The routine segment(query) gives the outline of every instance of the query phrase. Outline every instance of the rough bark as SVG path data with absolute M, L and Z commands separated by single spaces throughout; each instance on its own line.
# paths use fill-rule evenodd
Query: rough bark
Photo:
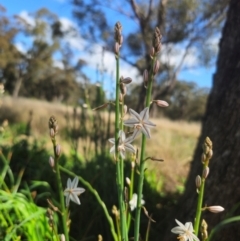
M 206 183 L 206 190 L 204 199 L 204 203 L 208 205 L 222 205 L 226 210 L 220 214 L 204 213 L 203 217 L 207 222 L 209 226 L 209 230 L 229 215 L 231 216 L 240 215 L 240 114 L 240 0 L 231 0 L 229 7 L 227 19 L 222 34 L 216 72 L 213 78 L 213 87 L 209 97 L 205 116 L 203 122 L 202 132 L 196 149 L 189 176 L 186 185 L 186 191 L 179 201 L 179 205 L 169 212 L 169 221 L 165 229 L 166 232 L 164 237 L 159 238 L 159 240 L 176 240 L 176 237 L 170 231 L 172 227 L 176 226 L 174 219 L 176 218 L 184 223 L 188 221 L 194 221 L 197 198 L 195 183 L 195 179 L 196 175 L 201 174 L 202 167 L 200 159 L 202 151 L 202 144 L 207 135 L 213 141 L 213 157 L 210 162 L 210 174 Z M 234 224 L 235 225 L 224 227 L 213 240 L 220 241 L 235 241 L 240 240 L 239 222 Z M 237 209 L 231 214 L 235 207 Z

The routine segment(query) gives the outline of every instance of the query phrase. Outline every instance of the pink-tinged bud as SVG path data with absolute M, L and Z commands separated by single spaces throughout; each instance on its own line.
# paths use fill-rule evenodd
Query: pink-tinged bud
M 55 132 L 53 128 L 50 128 L 49 130 L 49 134 L 52 139 L 55 137 Z
M 120 84 L 120 89 L 121 93 L 123 96 L 126 95 L 127 90 L 125 84 L 121 83 Z
M 211 148 L 207 154 L 207 158 L 210 159 L 212 158 L 213 154 L 213 152 Z
M 53 157 L 51 155 L 49 158 L 49 163 L 52 168 L 55 166 L 55 162 Z
M 211 207 L 206 207 L 206 209 L 213 213 L 218 213 L 224 211 L 224 208 L 221 206 L 209 206 Z
M 66 235 L 62 234 L 60 236 L 60 241 L 65 241 L 65 236 Z
M 125 78 L 122 78 L 120 81 L 124 84 L 128 84 L 132 82 L 132 79 L 129 77 Z
M 118 42 L 115 42 L 114 51 L 117 56 L 119 53 L 119 49 L 120 47 Z
M 127 176 L 126 178 L 126 182 L 130 187 L 131 181 Z
M 204 164 L 206 160 L 206 155 L 203 153 L 202 152 L 201 159 L 202 164 Z
M 156 61 L 153 68 L 153 74 L 156 75 L 159 70 L 160 67 L 160 63 L 157 59 Z
M 155 54 L 155 50 L 153 46 L 150 50 L 150 57 L 153 58 Z
M 201 177 L 198 175 L 197 174 L 195 181 L 195 183 L 198 190 L 201 186 Z
M 123 42 L 123 36 L 121 34 L 119 45 L 120 43 L 120 48 L 122 46 Z
M 169 105 L 166 101 L 160 100 L 155 100 L 154 102 L 160 107 L 168 107 Z
M 205 167 L 203 170 L 202 176 L 204 176 L 202 177 L 206 179 L 208 175 L 210 170 L 209 167 Z
M 61 146 L 58 144 L 57 143 L 55 150 L 56 155 L 59 157 L 61 153 Z
M 121 92 L 119 95 L 119 101 L 122 102 L 123 100 L 123 96 Z

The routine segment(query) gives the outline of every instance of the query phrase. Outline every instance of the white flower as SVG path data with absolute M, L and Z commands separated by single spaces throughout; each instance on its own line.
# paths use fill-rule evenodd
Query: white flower
M 172 232 L 176 234 L 179 234 L 178 239 L 180 241 L 194 241 L 199 241 L 198 237 L 194 234 L 192 233 L 194 232 L 193 227 L 191 222 L 188 222 L 184 225 L 179 221 L 175 219 L 176 222 L 179 226 L 173 228 L 171 231 Z
M 134 193 L 131 200 L 130 199 L 129 204 L 131 211 L 132 211 L 137 207 L 137 203 L 138 195 L 135 193 Z M 145 202 L 142 198 L 141 203 L 142 206 L 143 204 L 144 206 Z
M 79 195 L 85 191 L 85 189 L 83 188 L 77 187 L 79 181 L 77 177 L 75 177 L 71 183 L 71 178 L 68 178 L 67 183 L 67 187 L 64 191 L 64 196 L 66 196 L 66 206 L 68 207 L 71 200 L 76 203 L 80 205 L 80 201 L 78 197 L 78 195 Z
M 155 127 L 156 125 L 149 121 L 149 107 L 146 107 L 145 109 L 138 114 L 137 112 L 132 109 L 129 109 L 130 116 L 134 117 L 125 121 L 124 120 L 124 125 L 131 127 L 133 127 L 137 130 L 136 131 L 134 135 L 135 137 L 140 131 L 144 134 L 149 138 L 151 137 L 150 130 L 150 128 Z
M 126 150 L 130 152 L 135 153 L 135 151 L 134 147 L 130 144 L 133 140 L 132 136 L 131 136 L 128 138 L 126 138 L 124 131 L 120 130 L 119 133 L 119 137 L 118 150 L 120 154 L 123 159 L 125 158 L 125 154 Z M 110 153 L 115 153 L 115 138 L 111 138 L 110 140 L 109 138 L 109 143 L 110 141 L 113 145 L 110 150 Z

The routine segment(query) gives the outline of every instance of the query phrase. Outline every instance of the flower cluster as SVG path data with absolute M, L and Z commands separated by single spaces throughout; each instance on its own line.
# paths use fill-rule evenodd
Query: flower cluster
M 128 151 L 132 153 L 136 153 L 134 148 L 130 143 L 141 133 L 142 133 L 148 138 L 152 137 L 151 136 L 150 132 L 150 128 L 157 126 L 149 120 L 149 107 L 146 107 L 145 109 L 138 114 L 137 112 L 132 109 L 129 109 L 129 114 L 130 112 L 131 118 L 129 119 L 124 121 L 124 125 L 127 126 L 134 128 L 133 134 L 130 137 L 126 138 L 125 132 L 121 130 L 119 131 L 118 150 L 120 154 L 123 159 L 125 158 L 125 152 Z M 115 138 L 111 138 L 110 137 L 109 142 L 113 144 L 113 145 L 110 150 L 110 153 L 115 153 L 115 148 L 116 142 Z

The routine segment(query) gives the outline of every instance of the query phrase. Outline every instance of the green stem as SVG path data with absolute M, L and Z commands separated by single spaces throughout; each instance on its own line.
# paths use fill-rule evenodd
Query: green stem
M 144 178 L 145 162 L 145 153 L 146 141 L 146 137 L 143 133 L 142 135 L 142 143 L 141 147 L 140 164 L 140 175 L 138 185 L 138 195 L 136 212 L 135 217 L 134 237 L 134 241 L 139 241 L 139 235 L 140 223 L 141 205 L 142 195 Z M 148 81 L 147 95 L 146 98 L 146 107 L 148 107 L 150 106 L 152 87 L 154 78 L 153 71 L 153 67 L 156 60 L 156 56 L 152 59 L 151 64 L 151 66 L 150 77 Z
M 59 196 L 60 200 L 61 211 L 62 215 L 62 221 L 63 231 L 65 236 L 65 240 L 67 241 L 69 240 L 67 224 L 67 211 L 65 207 L 64 196 L 62 184 L 60 173 L 58 161 L 58 159 L 55 164 L 56 170 L 56 178 L 58 189 Z
M 201 216 L 202 210 L 202 206 L 204 194 L 205 180 L 206 179 L 202 177 L 201 187 L 200 188 L 198 196 L 197 209 L 195 219 L 194 226 L 194 230 L 197 237 L 198 235 L 199 229 Z M 202 168 L 204 168 L 208 165 L 204 165 L 204 167 Z
M 68 241 L 69 241 L 69 238 L 67 224 L 67 211 L 65 207 L 64 196 L 63 190 L 61 177 L 59 167 L 59 157 L 56 153 L 56 142 L 55 137 L 53 140 L 52 138 L 53 147 L 54 151 L 55 163 L 56 179 L 58 191 L 59 196 L 60 200 L 60 208 L 62 216 L 61 221 L 62 219 L 62 223 L 63 231 L 65 236 L 65 240 Z
M 82 177 L 78 176 L 77 176 L 79 180 L 95 197 L 102 208 L 109 224 L 111 233 L 114 240 L 115 241 L 119 241 L 116 233 L 114 227 L 114 223 L 110 215 L 109 214 L 105 204 L 101 199 L 97 191 L 93 188 L 89 182 L 85 181 Z M 60 170 L 65 173 L 75 178 L 76 174 L 63 167 L 59 165 L 59 170 Z
M 127 241 L 128 237 L 126 228 L 126 213 L 124 199 L 124 181 L 123 175 L 124 177 L 123 170 L 123 162 L 122 158 L 119 158 L 118 146 L 118 142 L 120 126 L 120 115 L 119 115 L 121 110 L 120 107 L 119 95 L 120 91 L 120 87 L 119 66 L 119 56 L 120 55 L 116 56 L 116 95 L 115 116 L 115 156 L 116 158 L 117 180 L 118 200 L 120 212 L 121 238 L 122 240 Z M 121 125 L 122 127 L 122 122 Z

